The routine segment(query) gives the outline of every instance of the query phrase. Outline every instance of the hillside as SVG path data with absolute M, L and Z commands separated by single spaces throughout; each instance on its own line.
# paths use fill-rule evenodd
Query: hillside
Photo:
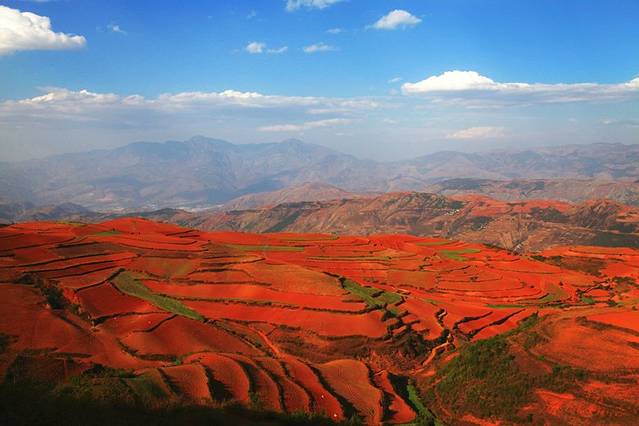
M 284 203 L 311 201 L 319 201 L 355 198 L 366 195 L 349 192 L 336 187 L 332 185 L 316 182 L 308 182 L 300 185 L 296 185 L 282 189 L 277 191 L 249 194 L 236 198 L 225 203 L 222 208 L 225 210 L 245 210 L 268 206 L 272 206 Z
M 474 178 L 498 180 L 527 179 L 566 179 L 635 182 L 639 179 L 639 145 L 606 144 L 572 145 L 516 151 L 500 151 L 476 153 L 441 152 L 406 161 L 380 162 L 359 159 L 322 146 L 292 140 L 276 143 L 234 145 L 228 142 L 201 137 L 195 137 L 183 142 L 173 141 L 162 143 L 140 142 L 113 149 L 70 154 L 16 163 L 0 162 L 0 198 L 10 202 L 29 202 L 39 205 L 74 203 L 92 210 L 144 210 L 171 207 L 203 208 L 219 205 L 244 195 L 275 191 L 309 182 L 316 182 L 335 186 L 349 192 L 423 191 L 434 183 L 451 178 Z M 589 199 L 589 182 L 576 183 L 557 192 L 557 198 L 572 200 Z M 611 190 L 603 192 L 620 201 L 637 202 L 635 187 L 628 195 Z
M 405 233 L 415 235 L 430 235 L 484 243 L 518 251 L 537 251 L 551 246 L 576 244 L 639 247 L 639 209 L 606 200 L 598 200 L 577 204 L 554 201 L 535 200 L 510 202 L 494 200 L 487 197 L 468 195 L 451 197 L 422 193 L 388 193 L 377 197 L 314 202 L 286 203 L 271 207 L 251 210 L 156 216 L 152 217 L 206 230 L 226 230 L 256 232 L 319 232 L 341 234 Z
M 424 191 L 443 195 L 474 194 L 482 194 L 496 199 L 512 201 L 532 199 L 551 199 L 572 202 L 582 202 L 594 199 L 607 199 L 634 206 L 639 205 L 639 182 L 625 181 L 563 179 L 506 180 L 508 181 L 499 180 L 464 178 L 458 178 L 441 181 L 427 186 Z
M 287 413 L 323 413 L 334 420 L 358 419 L 366 424 L 403 424 L 416 419 L 429 425 L 436 417 L 451 425 L 487 422 L 573 424 L 629 424 L 639 413 L 637 393 L 639 362 L 636 352 L 639 250 L 578 247 L 557 248 L 529 258 L 482 245 L 403 235 L 382 235 L 366 237 L 283 233 L 266 235 L 197 231 L 140 219 L 121 219 L 90 226 L 40 222 L 19 224 L 0 229 L 0 371 L 3 392 L 24 391 L 39 379 L 48 385 L 27 399 L 77 397 L 79 405 L 97 403 L 97 413 L 114 403 L 122 410 L 155 410 L 178 406 L 218 409 L 239 404 L 247 408 Z M 26 405 L 18 401 L 4 411 L 33 418 Z M 472 393 L 483 394 L 480 405 Z

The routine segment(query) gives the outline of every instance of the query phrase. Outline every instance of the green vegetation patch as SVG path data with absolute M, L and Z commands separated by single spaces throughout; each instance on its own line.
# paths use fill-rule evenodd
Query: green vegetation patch
M 494 309 L 501 309 L 520 308 L 525 308 L 526 306 L 519 304 L 487 304 L 487 307 Z
M 383 308 L 395 315 L 399 313 L 395 307 L 387 307 L 387 305 L 392 305 L 401 301 L 402 297 L 398 294 L 384 291 L 374 288 L 362 286 L 352 280 L 346 279 L 342 279 L 342 284 L 345 289 L 351 293 L 364 300 L 367 306 L 374 308 Z
M 567 292 L 561 288 L 557 286 L 549 286 L 549 293 L 542 298 L 538 300 L 538 303 L 543 304 L 551 304 L 559 302 L 569 296 Z
M 116 276 L 112 281 L 117 288 L 125 294 L 145 300 L 163 310 L 192 319 L 203 321 L 204 317 L 197 312 L 187 307 L 177 300 L 172 298 L 154 293 L 138 280 L 139 279 L 124 270 Z
M 244 251 L 261 251 L 284 252 L 300 252 L 304 251 L 304 247 L 294 246 L 281 246 L 259 245 L 253 245 L 231 244 L 226 244 L 227 247 Z
M 469 413 L 485 419 L 502 419 L 516 423 L 528 422 L 531 418 L 520 418 L 517 414 L 522 407 L 534 400 L 534 389 L 543 388 L 558 392 L 566 392 L 572 390 L 581 381 L 588 377 L 585 371 L 567 366 L 553 365 L 550 373 L 532 374 L 522 369 L 510 348 L 512 338 L 517 335 L 517 341 L 521 340 L 526 350 L 542 342 L 543 338 L 531 329 L 539 320 L 535 315 L 525 321 L 516 329 L 498 336 L 468 344 L 460 350 L 459 355 L 448 363 L 430 382 L 424 395 L 427 401 L 435 404 L 438 400 L 452 412 L 461 413 Z
M 473 254 L 481 252 L 479 249 L 469 248 L 463 248 L 465 249 L 453 250 L 442 250 L 438 252 L 441 256 L 447 259 L 459 261 L 467 261 L 467 258 L 462 255 L 467 254 Z
M 121 233 L 120 231 L 116 230 L 107 230 L 109 231 L 104 231 L 93 234 L 93 236 L 107 236 L 120 235 Z
M 443 426 L 443 423 L 436 419 L 432 412 L 425 407 L 422 401 L 416 388 L 411 384 L 407 384 L 406 389 L 407 393 L 409 402 L 412 406 L 417 412 L 417 416 L 415 420 L 410 425 L 439 426 Z
M 452 243 L 449 241 L 433 241 L 431 242 L 419 242 L 415 244 L 418 246 L 423 246 L 428 247 L 437 246 L 441 246 L 446 245 Z

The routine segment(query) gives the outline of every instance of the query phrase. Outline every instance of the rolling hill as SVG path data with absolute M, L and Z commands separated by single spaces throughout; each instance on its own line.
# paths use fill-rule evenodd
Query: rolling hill
M 578 204 L 573 204 L 550 200 L 500 201 L 483 196 L 469 195 L 446 197 L 436 194 L 406 192 L 384 194 L 376 197 L 312 202 L 284 203 L 276 206 L 258 209 L 218 212 L 184 213 L 152 214 L 148 217 L 206 230 L 227 230 L 251 232 L 318 232 L 344 234 L 408 233 L 412 235 L 437 236 L 494 245 L 515 251 L 534 251 L 557 245 L 583 244 L 587 245 L 639 247 L 639 209 L 608 200 L 594 200 Z
M 87 225 L 34 222 L 0 228 L 0 372 L 3 415 L 41 424 L 85 413 L 88 424 L 96 416 L 131 416 L 165 424 L 181 413 L 200 417 L 209 410 L 217 422 L 239 424 L 275 424 L 279 418 L 268 412 L 286 413 L 290 424 L 328 424 L 332 421 L 369 424 L 433 424 L 437 418 L 448 424 L 632 424 L 639 414 L 637 341 L 639 286 L 639 250 L 576 246 L 558 247 L 530 257 L 479 244 L 404 235 L 348 236 L 283 233 L 264 235 L 227 232 L 205 232 L 134 218 Z M 246 408 L 262 414 L 268 421 L 235 420 Z M 444 209 L 450 201 L 431 196 L 430 202 Z

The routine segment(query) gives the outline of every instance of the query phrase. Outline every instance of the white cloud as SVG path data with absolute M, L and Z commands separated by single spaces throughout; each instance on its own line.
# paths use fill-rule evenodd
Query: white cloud
M 128 33 L 122 29 L 118 24 L 109 24 L 107 27 L 111 32 L 118 33 L 125 35 Z
M 460 103 L 471 106 L 525 105 L 543 103 L 563 103 L 617 100 L 627 98 L 639 98 L 639 79 L 635 79 L 630 82 L 619 84 L 577 83 L 567 84 L 563 83 L 553 84 L 513 82 L 497 82 L 474 71 L 463 71 L 455 70 L 445 72 L 414 83 L 405 83 L 400 87 L 405 95 L 419 95 L 440 102 Z
M 253 54 L 258 54 L 263 53 L 264 49 L 266 46 L 266 44 L 262 42 L 258 42 L 255 41 L 248 43 L 245 49 L 248 53 Z
M 331 28 L 326 31 L 327 33 L 332 34 L 334 35 L 339 34 L 343 32 L 343 29 L 341 28 Z
M 288 47 L 284 46 L 277 48 L 266 48 L 267 44 L 266 43 L 253 41 L 253 42 L 248 43 L 245 49 L 248 53 L 253 54 L 260 54 L 264 53 L 273 54 L 280 54 L 284 53 L 288 51 Z
M 209 113 L 241 111 L 271 112 L 277 116 L 284 112 L 294 112 L 298 114 L 346 114 L 351 115 L 379 108 L 380 103 L 370 99 L 332 98 L 305 96 L 289 96 L 267 95 L 256 92 L 243 92 L 232 90 L 217 92 L 196 92 L 166 93 L 153 98 L 148 98 L 138 95 L 123 96 L 111 93 L 98 93 L 85 90 L 74 91 L 62 88 L 48 88 L 45 94 L 30 98 L 0 102 L 0 122 L 16 120 L 24 121 L 34 117 L 84 121 L 88 119 L 99 119 L 110 111 L 151 111 L 169 113 L 184 113 L 195 112 L 204 114 Z
M 271 48 L 267 50 L 267 53 L 272 54 L 280 54 L 284 53 L 288 51 L 288 47 L 286 46 L 281 46 L 283 47 L 275 48 Z
M 247 14 L 246 19 L 249 20 L 255 18 L 257 15 L 258 14 L 256 10 L 252 10 Z
M 633 128 L 639 128 L 639 120 L 625 119 L 606 119 L 602 121 L 602 124 L 609 126 L 630 127 Z
M 304 52 L 309 54 L 314 53 L 323 52 L 334 51 L 339 50 L 334 46 L 328 45 L 322 42 L 314 44 L 304 47 L 303 50 Z
M 349 119 L 339 118 L 334 118 L 332 119 L 328 119 L 304 122 L 299 124 L 279 124 L 259 127 L 258 130 L 265 132 L 297 132 L 317 128 L 329 127 L 348 124 L 353 121 Z
M 447 139 L 460 140 L 473 140 L 496 139 L 500 139 L 505 137 L 505 129 L 502 127 L 473 127 L 461 130 L 451 133 L 446 136 Z
M 396 83 L 401 81 L 402 79 L 402 77 L 395 77 L 390 79 L 389 78 L 388 83 Z
M 324 9 L 343 0 L 287 0 L 286 5 L 286 10 L 290 12 L 297 10 L 301 8 L 316 9 Z
M 41 16 L 28 12 L 24 12 L 4 6 L 0 6 L 0 55 L 4 55 L 13 53 L 17 51 L 34 50 L 58 50 L 78 48 L 85 46 L 86 40 L 83 36 L 67 34 L 59 32 L 52 31 L 50 19 L 45 16 Z
M 474 71 L 455 71 L 446 71 L 442 75 L 428 77 L 427 79 L 414 83 L 405 83 L 402 87 L 403 93 L 422 93 L 444 91 L 484 90 L 492 90 L 500 87 L 499 85 L 489 78 L 483 76 Z M 521 85 L 521 83 L 507 83 L 507 85 Z
M 368 27 L 375 29 L 382 30 L 394 30 L 400 28 L 405 28 L 412 27 L 422 22 L 421 19 L 404 10 L 397 9 L 390 12 Z

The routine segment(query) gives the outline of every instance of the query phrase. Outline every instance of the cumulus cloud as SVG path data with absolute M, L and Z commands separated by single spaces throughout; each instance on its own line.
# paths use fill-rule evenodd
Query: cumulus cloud
M 248 53 L 253 54 L 260 54 L 264 53 L 273 54 L 280 54 L 284 53 L 288 51 L 288 47 L 284 46 L 277 48 L 265 48 L 267 47 L 266 43 L 253 41 L 253 42 L 248 43 L 245 49 Z
M 338 125 L 343 125 L 351 123 L 353 120 L 342 118 L 334 118 L 330 119 L 309 121 L 298 124 L 282 124 L 263 126 L 258 128 L 259 131 L 268 132 L 298 132 L 316 128 L 330 127 Z
M 328 45 L 322 42 L 314 44 L 304 47 L 303 50 L 304 52 L 309 54 L 321 52 L 335 51 L 338 49 L 334 46 Z
M 287 0 L 286 5 L 286 10 L 290 12 L 297 10 L 301 8 L 316 9 L 324 9 L 343 0 Z
M 264 49 L 266 46 L 266 44 L 262 42 L 258 42 L 254 41 L 253 42 L 249 42 L 245 48 L 246 51 L 251 54 L 258 54 L 263 53 Z
M 620 84 L 577 83 L 569 84 L 562 83 L 556 84 L 512 82 L 497 82 L 474 71 L 463 71 L 456 70 L 445 72 L 414 83 L 405 83 L 400 87 L 405 95 L 418 95 L 438 101 L 463 103 L 469 106 L 496 106 L 501 105 L 549 103 L 561 103 L 616 100 L 627 98 L 639 98 L 639 78 Z
M 484 127 L 473 127 L 461 130 L 451 133 L 446 136 L 447 139 L 458 140 L 476 140 L 495 139 L 499 139 L 505 137 L 505 129 L 502 127 L 491 127 L 488 126 Z
M 48 17 L 28 12 L 24 12 L 4 6 L 0 6 L 0 55 L 10 54 L 18 51 L 33 50 L 58 50 L 79 48 L 86 45 L 86 40 L 83 36 L 54 32 L 51 28 L 51 23 Z
M 401 29 L 415 26 L 422 22 L 421 19 L 404 10 L 397 9 L 390 12 L 368 27 L 379 30 L 390 30 Z

